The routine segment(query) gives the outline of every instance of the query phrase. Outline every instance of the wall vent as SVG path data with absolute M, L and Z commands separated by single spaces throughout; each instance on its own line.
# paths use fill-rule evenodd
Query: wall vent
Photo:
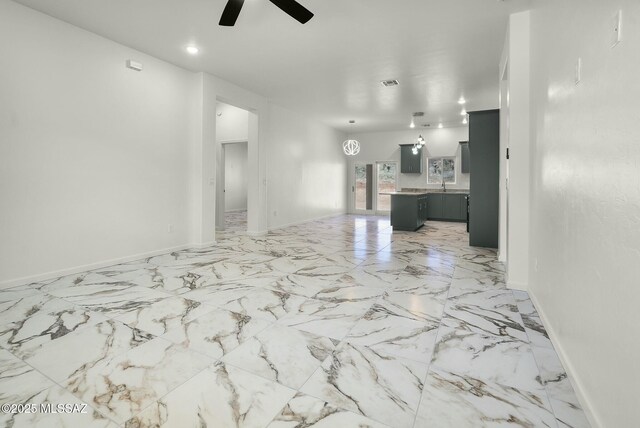
M 399 81 L 395 79 L 388 79 L 390 80 L 385 80 L 381 81 L 381 84 L 386 87 L 395 86 L 399 85 Z

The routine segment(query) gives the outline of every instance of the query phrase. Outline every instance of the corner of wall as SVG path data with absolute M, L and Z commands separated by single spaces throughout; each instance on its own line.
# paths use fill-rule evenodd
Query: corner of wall
M 576 395 L 589 422 L 595 428 L 599 428 L 604 426 L 599 419 L 593 409 L 595 409 L 587 394 L 579 373 L 575 368 L 568 354 L 565 350 L 553 325 L 550 321 L 542 306 L 540 304 L 533 289 L 528 291 L 530 299 L 533 303 L 535 308 L 538 313 L 548 335 L 558 355 L 563 366 L 572 382 Z

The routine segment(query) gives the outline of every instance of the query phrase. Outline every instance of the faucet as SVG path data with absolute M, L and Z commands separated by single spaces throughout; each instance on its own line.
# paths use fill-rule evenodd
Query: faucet
M 446 183 L 445 185 L 444 177 L 442 178 L 442 182 L 441 186 L 443 190 L 443 192 L 446 192 Z

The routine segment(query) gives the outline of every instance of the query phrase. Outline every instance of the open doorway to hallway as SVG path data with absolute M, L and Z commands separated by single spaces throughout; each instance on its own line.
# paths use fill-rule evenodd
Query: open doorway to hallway
M 221 102 L 217 102 L 216 109 L 216 134 L 218 165 L 221 171 L 218 177 L 218 184 L 216 190 L 216 229 L 247 232 L 248 202 L 248 155 L 249 111 Z
M 225 179 L 224 195 L 225 203 L 225 230 L 243 231 L 247 231 L 247 183 L 248 142 L 227 143 L 223 144 L 224 157 Z

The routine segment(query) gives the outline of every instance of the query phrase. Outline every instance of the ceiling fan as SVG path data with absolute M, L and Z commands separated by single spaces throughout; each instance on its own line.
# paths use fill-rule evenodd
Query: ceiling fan
M 304 25 L 306 23 L 315 15 L 308 10 L 295 0 L 268 0 L 289 15 Z M 234 26 L 236 21 L 243 6 L 244 0 L 228 0 L 218 25 L 225 26 Z

